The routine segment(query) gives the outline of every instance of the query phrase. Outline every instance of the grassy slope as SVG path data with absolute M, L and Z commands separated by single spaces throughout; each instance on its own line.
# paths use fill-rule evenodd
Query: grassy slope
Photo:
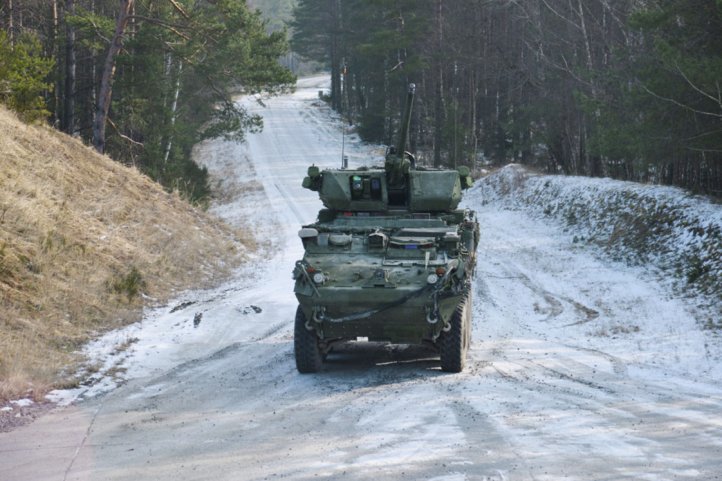
M 169 194 L 134 169 L 126 167 L 98 154 L 78 141 L 49 128 L 22 124 L 12 113 L 0 107 L 0 399 L 30 394 L 39 399 L 48 388 L 74 381 L 59 373 L 72 371 L 76 349 L 92 335 L 137 319 L 145 296 L 161 302 L 177 290 L 206 285 L 228 273 L 231 267 L 238 264 L 252 241 L 240 238 L 237 233 L 189 205 L 176 195 Z

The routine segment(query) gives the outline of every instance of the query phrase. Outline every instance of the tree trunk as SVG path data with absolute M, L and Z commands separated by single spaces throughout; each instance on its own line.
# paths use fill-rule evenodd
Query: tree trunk
M 332 27 L 330 51 L 331 75 L 331 100 L 333 109 L 340 112 L 342 108 L 341 75 L 341 54 L 340 41 L 342 35 L 340 22 L 341 8 L 340 0 L 330 0 L 330 12 L 332 19 Z
M 61 77 L 60 66 L 58 61 L 60 57 L 59 52 L 59 21 L 58 0 L 52 0 L 51 6 L 52 24 L 52 28 L 50 46 L 50 50 L 53 56 L 56 60 L 55 64 L 53 98 L 53 124 L 56 128 L 61 122 L 60 120 L 61 112 L 60 108 L 61 98 L 60 94 L 61 90 Z
M 91 55 L 91 82 L 92 88 L 90 94 L 90 105 L 97 105 L 98 91 L 98 84 L 97 63 L 98 56 L 94 55 Z M 90 6 L 90 10 L 91 14 L 96 14 L 96 1 L 92 0 Z
M 173 99 L 170 110 L 171 111 L 170 126 L 170 130 L 164 154 L 164 163 L 167 163 L 169 158 L 173 142 L 173 137 L 174 133 L 173 130 L 175 126 L 177 115 L 177 109 L 181 85 L 181 80 L 183 65 L 182 61 L 178 61 L 177 79 L 176 77 Z
M 7 0 L 8 10 L 8 36 L 11 47 L 14 45 L 14 15 L 13 0 Z
M 62 130 L 72 136 L 75 131 L 75 102 L 76 80 L 76 57 L 75 42 L 76 36 L 75 29 L 70 22 L 67 21 L 67 16 L 75 14 L 75 0 L 66 0 L 65 12 L 66 18 L 66 58 L 64 108 L 63 113 Z
M 105 147 L 105 134 L 106 122 L 109 112 L 112 95 L 112 84 L 114 79 L 116 58 L 122 47 L 123 36 L 128 23 L 130 11 L 133 8 L 134 0 L 120 0 L 120 8 L 116 23 L 116 29 L 107 54 L 102 74 L 97 106 L 96 113 L 93 124 L 93 145 L 98 152 L 104 153 Z
M 441 58 L 443 45 L 443 4 L 442 0 L 437 0 L 436 5 L 436 52 L 433 54 L 436 59 L 435 74 L 434 125 L 434 167 L 440 167 L 442 162 L 441 153 L 443 138 L 444 107 L 443 96 L 444 89 L 443 80 L 443 63 Z
M 585 147 L 587 126 L 589 122 L 586 115 L 582 115 L 580 119 L 581 125 L 581 134 L 580 145 L 584 146 L 582 152 L 580 152 L 580 164 L 584 166 L 584 170 L 583 174 L 589 176 L 601 176 L 601 162 L 598 156 L 591 156 Z M 584 42 L 587 69 L 590 75 L 594 73 L 594 60 L 592 50 L 590 35 L 587 25 L 586 17 L 582 0 L 578 0 L 578 9 L 579 24 Z M 590 82 L 591 96 L 594 101 L 597 101 L 598 95 L 595 78 L 591 77 Z M 600 116 L 598 108 L 594 114 L 594 119 L 598 120 Z

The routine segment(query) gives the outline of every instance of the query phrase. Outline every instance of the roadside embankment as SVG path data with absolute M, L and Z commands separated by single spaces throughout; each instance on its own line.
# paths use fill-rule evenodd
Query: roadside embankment
M 722 328 L 722 248 L 722 206 L 702 197 L 692 195 L 678 188 L 655 186 L 596 178 L 541 175 L 533 173 L 518 165 L 510 165 L 489 175 L 476 183 L 470 194 L 483 203 L 496 202 L 507 208 L 526 210 L 534 216 L 559 223 L 575 242 L 596 245 L 610 258 L 630 264 L 647 266 L 665 277 L 678 292 L 685 295 L 696 296 L 710 314 L 704 322 L 708 328 Z
M 0 107 L 0 400 L 21 396 L 40 399 L 48 389 L 79 382 L 73 375 L 79 362 L 77 349 L 92 336 L 138 319 L 143 306 L 161 302 L 183 289 L 207 286 L 227 276 L 253 246 L 253 242 L 204 212 L 190 205 L 174 193 L 169 193 L 131 167 L 127 167 L 97 153 L 77 140 L 46 127 L 22 124 L 14 114 Z

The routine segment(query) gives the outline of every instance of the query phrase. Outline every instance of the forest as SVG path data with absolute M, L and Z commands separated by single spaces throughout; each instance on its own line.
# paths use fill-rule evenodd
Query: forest
M 0 102 L 15 111 L 26 121 L 44 121 L 124 163 L 135 166 L 170 190 L 175 190 L 191 202 L 206 202 L 210 193 L 207 172 L 192 160 L 192 147 L 202 139 L 220 137 L 243 139 L 243 134 L 261 127 L 263 119 L 248 113 L 232 101 L 235 94 L 265 92 L 271 94 L 284 90 L 294 83 L 294 76 L 277 61 L 288 51 L 287 34 L 282 28 L 272 33 L 260 14 L 243 0 L 2 0 L 0 7 Z
M 694 192 L 722 197 L 722 0 L 299 0 L 294 12 L 292 48 L 306 57 L 325 62 L 331 73 L 330 103 L 369 141 L 390 142 L 396 130 L 407 83 L 417 84 L 410 148 L 429 166 L 469 164 L 473 167 L 518 162 L 552 173 L 596 176 L 680 186 Z
M 550 173 L 597 176 L 680 186 L 698 194 L 722 195 L 722 0 L 189 0 L 2 0 L 0 7 L 0 101 L 29 121 L 45 121 L 125 163 L 134 166 L 195 203 L 210 195 L 206 172 L 191 160 L 192 146 L 202 139 L 221 136 L 238 139 L 261 126 L 262 120 L 247 113 L 231 100 L 234 93 L 281 92 L 295 81 L 287 66 L 298 69 L 297 55 L 324 66 L 331 74 L 330 102 L 367 141 L 392 143 L 408 82 L 417 85 L 410 146 L 422 163 L 435 166 L 464 164 L 475 168 L 517 161 Z

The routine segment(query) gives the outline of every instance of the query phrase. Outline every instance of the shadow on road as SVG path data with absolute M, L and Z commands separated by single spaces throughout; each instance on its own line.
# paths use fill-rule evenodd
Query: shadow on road
M 336 345 L 325 361 L 319 376 L 328 376 L 339 375 L 344 377 L 371 374 L 366 380 L 368 384 L 376 385 L 393 383 L 413 378 L 445 375 L 440 370 L 438 353 L 433 348 L 421 345 L 394 345 L 385 343 L 367 342 L 351 342 Z

